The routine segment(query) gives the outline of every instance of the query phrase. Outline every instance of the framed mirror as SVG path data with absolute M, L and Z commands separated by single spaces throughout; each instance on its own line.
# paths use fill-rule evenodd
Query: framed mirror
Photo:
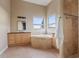
M 19 18 L 17 22 L 18 31 L 21 32 L 27 31 L 26 30 L 26 18 L 21 17 L 17 17 Z
M 24 21 L 18 21 L 18 31 L 25 31 L 26 29 L 26 22 Z

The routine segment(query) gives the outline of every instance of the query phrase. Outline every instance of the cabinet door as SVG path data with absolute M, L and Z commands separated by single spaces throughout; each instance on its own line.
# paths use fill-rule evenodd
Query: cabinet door
M 27 43 L 30 43 L 31 41 L 31 33 L 27 33 Z
M 63 43 L 64 48 L 63 46 L 64 51 L 64 55 L 67 56 L 72 55 L 76 53 L 77 53 L 78 45 L 78 33 L 77 35 L 78 31 L 78 21 L 77 17 L 71 16 L 69 16 L 65 15 L 64 24 L 64 45 Z
M 64 13 L 72 15 L 78 15 L 78 0 L 63 0 L 63 6 L 64 10 L 63 8 L 64 12 Z
M 22 44 L 24 44 L 28 45 L 30 41 L 29 36 L 29 34 L 25 33 L 23 33 L 21 37 L 22 41 L 21 40 Z
M 16 45 L 21 45 L 22 43 L 21 36 L 23 35 L 19 34 L 15 34 L 16 36 Z
M 21 37 L 22 41 L 21 39 L 22 44 L 26 44 L 27 42 L 27 34 L 20 34 L 22 35 Z
M 8 34 L 8 41 L 9 47 L 11 45 L 15 45 L 15 34 Z

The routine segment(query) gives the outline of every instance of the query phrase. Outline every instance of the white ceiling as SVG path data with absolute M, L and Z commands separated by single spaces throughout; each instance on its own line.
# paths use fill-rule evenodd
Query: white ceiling
M 46 6 L 53 0 L 22 0 L 24 1 L 36 4 Z

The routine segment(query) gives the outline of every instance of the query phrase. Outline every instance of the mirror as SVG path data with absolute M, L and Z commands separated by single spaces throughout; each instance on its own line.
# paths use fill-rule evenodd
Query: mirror
M 24 17 L 18 16 L 18 21 L 17 22 L 18 26 L 18 30 L 19 32 L 23 32 L 26 31 L 26 17 Z
M 18 21 L 18 31 L 22 32 L 26 30 L 26 22 L 24 21 Z

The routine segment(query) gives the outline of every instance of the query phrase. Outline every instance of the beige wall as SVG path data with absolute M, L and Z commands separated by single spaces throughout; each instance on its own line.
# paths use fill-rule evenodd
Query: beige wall
M 56 16 L 57 9 L 55 8 L 56 6 L 56 1 L 53 1 L 50 3 L 49 4 L 47 7 L 47 25 L 48 23 L 48 17 L 51 16 Z M 48 28 L 48 24 L 47 27 L 49 32 L 53 32 L 54 33 L 56 29 L 57 28 Z
M 34 16 L 40 16 L 44 17 L 45 21 L 46 19 L 45 20 L 46 16 L 46 13 L 45 15 L 46 11 L 46 7 L 41 6 L 29 3 L 25 2 L 21 0 L 12 0 L 12 15 L 11 26 L 11 30 L 12 32 L 16 32 L 17 30 L 17 20 L 18 20 L 17 16 L 24 16 L 28 19 L 26 20 L 27 22 L 27 31 L 31 31 L 33 33 L 37 33 L 35 32 L 39 33 L 40 30 L 41 30 L 42 33 L 43 29 L 37 30 L 34 30 L 32 24 L 32 20 Z
M 39 6 L 39 5 L 31 4 L 31 3 L 23 2 L 22 0 L 12 0 L 12 15 L 11 15 L 12 16 L 11 18 L 13 18 L 11 19 L 11 32 L 16 32 L 16 31 L 19 31 L 17 30 L 17 21 L 18 19 L 17 19 L 17 16 L 25 16 L 27 18 L 27 31 L 31 31 L 33 34 L 39 34 L 45 32 L 45 29 L 47 29 L 49 33 L 55 33 L 55 32 L 58 32 L 56 31 L 56 28 L 48 28 L 47 23 L 48 22 L 48 18 L 49 16 L 53 16 L 53 15 L 57 17 L 57 20 L 60 15 L 61 12 L 60 12 L 61 9 L 60 9 L 60 2 L 61 2 L 61 0 L 53 0 L 51 3 L 49 3 L 49 5 L 45 7 L 45 6 Z M 33 18 L 33 16 L 43 16 L 45 18 L 46 22 L 45 22 L 45 29 L 40 29 L 40 30 L 34 30 L 32 26 L 32 18 Z M 59 48 L 59 44 L 57 39 L 57 44 Z M 48 29 L 47 28 L 48 28 Z M 60 34 L 59 34 L 60 35 Z M 61 39 L 61 38 L 60 38 Z
M 12 32 L 16 32 L 17 30 L 17 19 L 18 21 L 17 16 L 25 16 L 27 19 L 27 23 L 28 21 L 27 26 L 27 31 L 30 31 L 35 34 L 37 33 L 38 34 L 45 32 L 45 28 L 47 28 L 47 24 L 46 26 L 48 19 L 47 21 L 47 16 L 56 15 L 58 12 L 58 8 L 55 7 L 58 7 L 57 3 L 58 5 L 58 0 L 51 2 L 47 7 L 43 6 L 36 5 L 34 4 L 28 3 L 21 0 L 12 0 L 12 13 L 11 26 L 11 30 Z M 33 16 L 40 16 L 44 17 L 45 21 L 46 20 L 45 24 L 44 29 L 37 30 L 33 29 L 32 22 Z M 56 29 L 54 28 L 50 29 L 48 29 L 48 31 L 49 33 L 54 32 L 55 32 Z
M 8 47 L 7 40 L 7 34 L 10 30 L 10 0 L 0 0 L 0 54 Z
M 50 16 L 58 14 L 57 13 L 57 8 L 58 10 L 57 5 L 57 0 L 56 1 L 54 0 L 52 2 L 51 1 L 47 7 L 47 16 Z

